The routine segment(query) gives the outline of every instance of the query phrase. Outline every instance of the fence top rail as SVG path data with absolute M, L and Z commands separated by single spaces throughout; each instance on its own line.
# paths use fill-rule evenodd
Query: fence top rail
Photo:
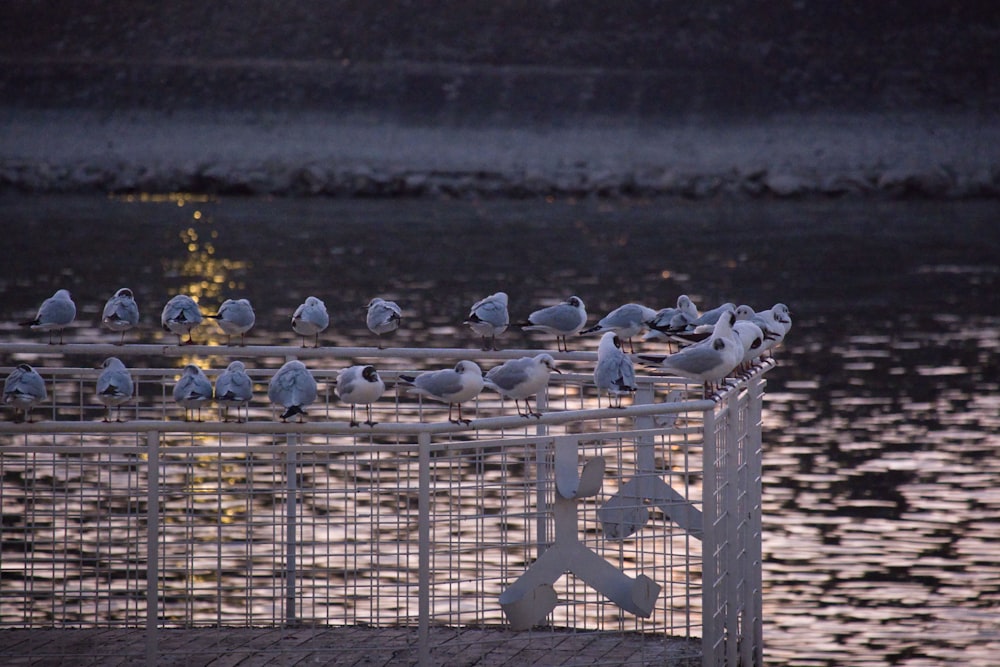
M 243 358 L 284 357 L 290 359 L 338 359 L 355 361 L 361 359 L 429 359 L 457 361 L 467 359 L 500 361 L 545 353 L 551 354 L 556 361 L 595 362 L 597 357 L 596 352 L 584 351 L 562 352 L 539 349 L 513 349 L 494 351 L 464 348 L 403 348 L 389 347 L 382 349 L 375 347 L 309 347 L 261 345 L 185 345 L 74 343 L 56 345 L 44 343 L 0 343 L 0 355 L 20 354 L 44 356 L 83 355 L 127 357 L 145 356 L 162 357 L 221 356 Z
M 292 434 L 358 436 L 380 435 L 393 436 L 403 435 L 473 433 L 480 431 L 492 432 L 518 429 L 533 425 L 552 426 L 592 420 L 646 417 L 713 410 L 718 404 L 712 400 L 692 400 L 627 406 L 622 408 L 603 408 L 546 412 L 539 417 L 505 416 L 472 420 L 468 425 L 448 422 L 378 423 L 373 426 L 352 426 L 346 421 L 280 422 L 257 421 L 243 422 L 198 422 L 151 420 L 137 420 L 125 422 L 77 421 L 37 421 L 29 423 L 0 422 L 0 435 L 43 434 L 49 435 L 73 434 L 172 433 L 286 435 Z

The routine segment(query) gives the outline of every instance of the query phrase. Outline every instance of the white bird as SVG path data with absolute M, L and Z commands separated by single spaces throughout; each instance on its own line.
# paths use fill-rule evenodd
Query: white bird
M 732 303 L 727 302 L 708 311 L 702 312 L 699 316 L 689 323 L 688 330 L 692 330 L 704 325 L 714 326 L 723 314 L 728 311 L 736 309 L 736 305 Z
M 350 404 L 351 408 L 350 426 L 360 426 L 356 418 L 356 404 L 362 404 L 366 406 L 367 419 L 365 424 L 373 426 L 377 423 L 373 421 L 372 412 L 372 403 L 378 400 L 384 393 L 385 385 L 374 366 L 368 365 L 355 365 L 339 371 L 336 382 L 335 393 L 344 402 Z
M 663 334 L 684 330 L 690 323 L 698 318 L 699 314 L 692 300 L 685 293 L 678 297 L 675 307 L 669 307 L 659 310 L 648 323 L 651 330 Z
M 609 331 L 602 336 L 598 350 L 598 358 L 594 373 L 594 379 L 599 395 L 606 393 L 609 397 L 609 405 L 621 408 L 621 396 L 628 394 L 633 394 L 637 389 L 633 361 L 623 352 L 620 338 L 616 333 Z M 617 397 L 617 405 L 612 404 Z
M 710 337 L 670 355 L 638 355 L 641 360 L 655 364 L 662 370 L 675 375 L 702 382 L 704 386 L 704 397 L 709 398 L 711 384 L 723 379 L 741 362 L 744 353 L 743 346 L 734 333 L 733 326 L 736 321 L 735 311 L 731 310 L 719 318 Z
M 121 405 L 128 401 L 132 398 L 134 390 L 134 382 L 128 370 L 122 361 L 115 357 L 109 357 L 102 364 L 103 370 L 97 379 L 97 398 L 106 408 L 105 422 L 110 422 L 111 407 L 117 407 L 117 416 L 116 421 L 121 421 Z
M 475 303 L 470 310 L 469 316 L 464 323 L 470 326 L 474 332 L 481 336 L 483 340 L 483 350 L 497 350 L 495 338 L 506 330 L 509 324 L 508 301 L 508 295 L 503 292 L 497 292 Z
M 594 326 L 580 332 L 580 335 L 612 331 L 618 334 L 621 339 L 629 341 L 630 349 L 634 351 L 632 345 L 631 338 L 637 335 L 649 326 L 648 324 L 656 315 L 656 311 L 640 304 L 630 303 L 621 306 L 610 312 Z
M 17 411 L 21 410 L 23 414 L 23 420 L 30 422 L 30 410 L 36 405 L 47 400 L 47 393 L 43 379 L 29 364 L 23 363 L 16 366 L 4 382 L 3 403 L 13 406 L 15 413 L 15 421 L 22 421 L 17 419 Z
M 540 331 L 555 335 L 558 351 L 568 351 L 567 337 L 579 333 L 585 325 L 587 320 L 587 313 L 583 302 L 578 296 L 572 296 L 562 303 L 534 311 L 528 316 L 527 321 L 519 324 L 524 331 Z
M 188 335 L 188 339 L 185 344 L 193 344 L 191 333 L 192 329 L 201 323 L 203 319 L 201 312 L 197 303 L 189 296 L 181 294 L 173 297 L 165 304 L 161 314 L 161 324 L 164 330 L 174 333 L 178 336 L 178 344 L 182 344 L 181 339 L 184 333 Z
M 373 298 L 367 305 L 366 325 L 368 329 L 378 337 L 378 347 L 382 350 L 381 336 L 399 329 L 402 313 L 401 309 L 395 302 L 385 300 L 381 298 Z
M 507 398 L 513 399 L 519 415 L 525 417 L 541 417 L 540 413 L 532 412 L 530 408 L 529 397 L 536 395 L 547 386 L 551 372 L 561 373 L 550 354 L 543 353 L 532 357 L 525 357 L 510 360 L 499 366 L 490 369 L 486 374 L 484 384 Z M 518 401 L 523 399 L 525 404 L 525 412 L 521 412 Z
M 747 371 L 752 367 L 753 363 L 764 351 L 765 335 L 759 326 L 751 321 L 737 319 L 733 328 L 742 345 L 744 350 L 744 354 L 738 369 L 742 371 Z
M 319 334 L 329 326 L 329 317 L 327 309 L 323 301 L 314 296 L 310 296 L 294 311 L 291 321 L 292 329 L 303 337 L 303 347 L 306 347 L 306 336 L 315 336 L 315 347 L 319 347 Z
M 756 313 L 750 306 L 742 305 L 736 310 L 737 320 L 750 321 L 759 326 L 764 335 L 761 352 L 761 356 L 768 354 L 784 340 L 785 336 L 792 326 L 790 312 L 785 304 L 777 303 L 770 309 Z
M 227 345 L 231 345 L 231 337 L 236 334 L 241 336 L 241 345 L 245 345 L 245 334 L 255 325 L 255 313 L 249 300 L 242 298 L 237 300 L 231 299 L 225 300 L 220 306 L 217 315 L 207 315 L 208 318 L 215 319 L 227 337 Z
M 120 288 L 105 304 L 102 316 L 102 322 L 105 327 L 116 332 L 121 332 L 121 339 L 119 344 L 123 344 L 125 332 L 138 324 L 139 318 L 139 311 L 132 291 L 128 288 Z
M 76 307 L 68 290 L 59 289 L 53 296 L 44 300 L 35 316 L 32 320 L 21 322 L 20 326 L 30 327 L 32 330 L 49 331 L 49 344 L 53 344 L 52 331 L 59 331 L 60 336 L 59 343 L 63 344 L 63 330 L 75 321 Z
M 476 397 L 484 388 L 484 380 L 481 368 L 473 361 L 463 360 L 458 362 L 454 368 L 425 372 L 416 376 L 400 374 L 399 379 L 410 386 L 413 393 L 450 404 L 448 418 L 450 422 L 468 424 L 471 420 L 463 419 L 461 404 Z M 452 409 L 456 404 L 458 408 L 458 419 L 452 419 Z
M 300 415 L 299 421 L 302 421 L 301 415 L 306 414 L 305 408 L 316 400 L 317 394 L 317 383 L 309 370 L 301 361 L 292 360 L 285 363 L 271 379 L 268 389 L 268 397 L 271 402 L 285 409 L 280 418 L 283 422 L 295 415 Z
M 235 407 L 237 414 L 237 424 L 240 420 L 240 407 L 247 409 L 247 419 L 249 421 L 248 406 L 253 397 L 253 383 L 246 372 L 244 363 L 238 360 L 230 363 L 227 368 L 217 377 L 215 387 L 215 399 L 224 410 L 224 421 L 228 422 L 229 407 Z
M 189 421 L 189 410 L 198 409 L 198 421 L 202 421 L 200 412 L 202 405 L 211 400 L 213 396 L 213 389 L 211 383 L 201 369 L 197 365 L 189 364 L 184 367 L 181 377 L 173 389 L 173 400 L 184 409 L 185 421 Z

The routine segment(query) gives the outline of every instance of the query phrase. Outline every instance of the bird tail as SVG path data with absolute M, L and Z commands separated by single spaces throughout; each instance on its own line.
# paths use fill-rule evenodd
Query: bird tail
M 415 381 L 415 376 L 411 375 L 399 375 L 398 378 L 402 381 L 406 383 L 411 384 Z
M 667 357 L 666 355 L 655 355 L 641 354 L 637 355 L 639 360 L 646 362 L 655 364 L 659 364 L 663 362 Z
M 285 412 L 280 415 L 281 419 L 287 419 L 297 414 L 306 414 L 305 410 L 303 410 L 301 406 L 295 405 L 296 406 L 291 406 L 286 409 Z
M 583 335 L 600 331 L 603 327 L 599 324 L 579 332 L 580 335 Z
M 18 323 L 20 324 L 18 325 L 24 327 L 33 326 L 39 324 L 39 320 L 37 318 L 32 320 Z

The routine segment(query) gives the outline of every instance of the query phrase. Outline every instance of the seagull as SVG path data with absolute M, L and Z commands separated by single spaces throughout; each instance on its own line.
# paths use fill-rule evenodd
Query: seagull
M 449 421 L 456 424 L 469 424 L 470 420 L 462 418 L 461 404 L 477 396 L 485 386 L 481 368 L 474 361 L 462 360 L 452 369 L 425 372 L 416 376 L 408 375 L 399 375 L 400 380 L 409 385 L 413 393 L 449 404 Z M 452 409 L 456 404 L 458 408 L 458 419 L 452 419 Z
M 200 368 L 193 364 L 189 364 L 184 367 L 181 377 L 173 389 L 173 400 L 185 410 L 185 421 L 189 421 L 189 410 L 198 409 L 198 421 L 201 421 L 200 414 L 201 406 L 212 399 L 213 391 L 211 383 Z
M 621 397 L 626 394 L 632 394 L 637 390 L 635 373 L 633 363 L 629 357 L 622 351 L 622 344 L 619 336 L 614 331 L 609 331 L 602 336 L 598 350 L 598 358 L 594 373 L 594 378 L 599 394 L 607 393 L 609 397 L 609 406 L 621 408 Z M 617 397 L 617 405 L 613 404 L 613 399 Z
M 678 297 L 675 307 L 669 307 L 659 310 L 647 323 L 650 328 L 662 332 L 666 332 L 683 330 L 691 322 L 698 318 L 699 314 L 692 300 L 685 293 Z
M 540 331 L 556 335 L 557 348 L 560 351 L 568 351 L 567 337 L 578 333 L 585 326 L 587 319 L 587 313 L 583 302 L 578 296 L 572 296 L 559 304 L 534 311 L 528 317 L 526 321 L 519 324 L 524 331 Z
M 117 416 L 116 421 L 121 422 L 121 405 L 131 399 L 133 395 L 134 385 L 133 380 L 128 370 L 122 361 L 115 357 L 109 357 L 102 364 L 103 370 L 97 379 L 97 394 L 98 400 L 107 407 L 104 422 L 110 422 L 110 414 L 112 406 L 117 408 Z
M 53 296 L 44 300 L 39 309 L 34 319 L 20 323 L 20 326 L 30 327 L 32 330 L 49 331 L 49 344 L 53 344 L 52 332 L 58 329 L 60 336 L 59 343 L 63 345 L 63 330 L 74 321 L 76 314 L 76 307 L 68 290 L 60 288 Z
M 303 347 L 306 347 L 306 336 L 315 336 L 315 347 L 319 347 L 318 339 L 320 333 L 329 326 L 329 316 L 324 302 L 314 296 L 310 296 L 294 311 L 291 321 L 292 329 L 303 337 Z
M 736 319 L 735 311 L 731 310 L 719 318 L 710 337 L 670 355 L 638 355 L 641 360 L 658 365 L 660 369 L 669 373 L 704 383 L 704 398 L 708 399 L 711 384 L 719 381 L 728 375 L 742 360 L 744 353 L 743 345 L 735 336 L 733 329 Z
M 483 351 L 496 350 L 495 337 L 505 331 L 509 325 L 508 302 L 508 295 L 504 292 L 497 292 L 475 303 L 470 310 L 469 316 L 464 323 L 470 326 L 474 332 L 481 336 L 483 340 Z
M 765 335 L 759 326 L 753 322 L 748 320 L 740 320 L 737 315 L 737 320 L 733 327 L 734 331 L 743 346 L 744 354 L 739 367 L 740 370 L 746 372 L 753 366 L 753 362 L 764 352 Z
M 656 313 L 653 309 L 634 303 L 630 303 L 621 306 L 610 312 L 594 326 L 588 329 L 580 331 L 580 335 L 613 331 L 617 333 L 620 338 L 629 342 L 630 350 L 634 351 L 631 340 L 632 337 L 637 335 L 648 327 L 647 323 L 655 317 Z
M 255 325 L 255 313 L 249 300 L 242 298 L 237 300 L 227 299 L 220 306 L 217 314 L 205 316 L 217 320 L 220 327 L 227 336 L 227 345 L 231 345 L 231 337 L 238 334 L 241 338 L 241 345 L 245 345 L 245 334 Z
M 402 312 L 400 308 L 395 302 L 385 300 L 381 298 L 373 298 L 366 307 L 367 309 L 366 322 L 368 329 L 378 337 L 378 347 L 382 350 L 381 335 L 396 331 L 400 325 Z
M 247 409 L 247 421 L 249 420 L 248 405 L 253 397 L 253 383 L 245 371 L 245 364 L 238 360 L 230 363 L 227 368 L 217 377 L 215 387 L 215 398 L 224 411 L 224 421 L 228 422 L 229 407 L 235 407 L 237 414 L 237 424 L 240 420 L 240 407 Z
M 373 365 L 355 365 L 339 371 L 336 382 L 335 392 L 342 401 L 351 405 L 351 415 L 350 426 L 355 427 L 360 425 L 356 418 L 356 405 L 360 403 L 366 405 L 367 417 L 365 424 L 373 426 L 377 423 L 373 421 L 371 404 L 377 400 L 384 394 L 385 385 Z
M 13 406 L 15 413 L 15 421 L 26 421 L 31 424 L 30 411 L 35 405 L 47 399 L 47 393 L 43 379 L 30 365 L 23 363 L 16 366 L 4 382 L 3 402 Z M 23 411 L 23 420 L 17 420 L 17 410 Z
M 304 408 L 316 400 L 317 394 L 317 383 L 309 370 L 301 361 L 291 360 L 284 364 L 271 379 L 268 389 L 268 397 L 271 402 L 286 409 L 279 417 L 283 422 L 295 415 L 300 415 L 298 422 L 302 422 L 301 415 L 306 414 Z
M 687 328 L 693 330 L 701 326 L 714 326 L 723 314 L 728 311 L 736 309 L 736 305 L 728 302 L 717 307 L 702 313 L 696 318 L 690 322 Z
M 535 395 L 548 385 L 550 371 L 560 373 L 551 354 L 543 353 L 532 357 L 525 357 L 510 360 L 499 366 L 490 369 L 485 376 L 485 386 L 495 390 L 504 397 L 513 399 L 519 415 L 525 417 L 540 417 L 542 414 L 530 410 L 529 397 Z M 525 412 L 521 412 L 518 401 L 523 399 L 525 404 Z
M 692 300 L 685 293 L 678 297 L 675 307 L 668 307 L 657 311 L 653 318 L 647 323 L 650 329 L 643 337 L 643 341 L 670 341 L 669 333 L 684 330 L 688 324 L 698 318 L 699 314 Z
M 102 324 L 112 331 L 121 332 L 120 346 L 124 343 L 124 336 L 126 331 L 136 326 L 139 319 L 139 311 L 132 290 L 128 288 L 120 288 L 105 304 L 102 316 Z
M 741 305 L 736 311 L 737 320 L 750 321 L 759 327 L 764 335 L 764 339 L 760 356 L 768 354 L 783 341 L 785 336 L 792 326 L 790 312 L 785 304 L 778 303 L 770 309 L 757 313 L 749 305 Z
M 193 344 L 193 339 L 191 335 L 191 330 L 203 321 L 202 315 L 197 303 L 189 296 L 181 294 L 173 297 L 166 303 L 161 314 L 161 323 L 164 330 L 174 333 L 178 336 L 178 344 Z M 181 336 L 186 333 L 189 339 L 184 343 L 181 342 Z

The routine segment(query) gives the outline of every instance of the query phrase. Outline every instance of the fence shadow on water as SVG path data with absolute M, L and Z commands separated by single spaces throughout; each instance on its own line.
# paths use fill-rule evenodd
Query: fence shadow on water
M 716 400 L 690 400 L 680 379 L 643 375 L 633 404 L 623 409 L 599 408 L 591 376 L 572 367 L 594 363 L 588 352 L 555 355 L 565 370 L 538 399 L 541 419 L 519 418 L 489 390 L 467 407 L 468 427 L 445 421 L 445 407 L 391 389 L 376 407 L 376 426 L 350 427 L 333 394 L 331 360 L 358 358 L 358 350 L 303 350 L 321 387 L 306 423 L 280 423 L 263 403 L 252 404 L 249 422 L 184 422 L 166 398 L 178 372 L 171 368 L 134 369 L 139 388 L 125 423 L 101 422 L 102 408 L 89 402 L 97 370 L 65 367 L 40 369 L 49 386 L 49 401 L 29 424 L 0 423 L 0 502 L 3 518 L 0 655 L 21 655 L 26 645 L 2 640 L 23 629 L 142 629 L 143 642 L 128 649 L 152 660 L 196 649 L 172 639 L 178 631 L 221 634 L 237 627 L 375 632 L 365 651 L 408 655 L 408 663 L 437 664 L 443 628 L 483 631 L 468 643 L 510 642 L 514 636 L 551 646 L 553 632 L 619 639 L 631 653 L 607 655 L 608 665 L 662 661 L 666 658 L 709 665 L 761 664 L 761 406 L 766 366 L 734 383 Z M 416 368 L 470 354 L 468 350 L 364 350 Z M 241 347 L 239 355 L 266 363 L 276 351 Z M 402 648 L 380 633 L 409 629 Z M 254 652 L 289 651 L 287 642 L 275 642 Z M 257 369 L 251 377 L 264 386 L 273 370 Z M 143 353 L 144 345 L 114 349 L 121 356 Z M 400 371 L 380 371 L 390 384 Z

